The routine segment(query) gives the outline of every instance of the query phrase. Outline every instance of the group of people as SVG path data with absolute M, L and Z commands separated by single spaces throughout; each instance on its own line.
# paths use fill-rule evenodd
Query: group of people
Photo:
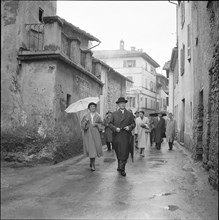
M 90 159 L 90 167 L 91 171 L 95 171 L 95 158 L 103 156 L 101 133 L 104 133 L 105 140 L 108 151 L 113 150 L 115 151 L 118 163 L 117 171 L 119 171 L 122 176 L 126 176 L 125 168 L 129 155 L 132 151 L 135 143 L 137 143 L 137 148 L 140 149 L 140 155 L 144 156 L 144 148 L 152 145 L 155 141 L 157 150 L 161 149 L 161 145 L 164 135 L 169 143 L 169 150 L 172 150 L 173 146 L 173 142 L 176 136 L 177 131 L 176 126 L 176 122 L 173 118 L 172 113 L 169 113 L 169 118 L 165 121 L 163 118 L 161 113 L 156 117 L 150 119 L 144 115 L 144 111 L 140 111 L 138 116 L 134 117 L 132 111 L 126 109 L 126 103 L 128 102 L 124 97 L 120 97 L 116 102 L 118 106 L 118 110 L 111 112 L 107 112 L 106 116 L 102 122 L 101 116 L 96 111 L 97 104 L 93 103 L 89 103 L 88 107 L 89 111 L 83 118 L 81 122 L 81 126 L 83 131 L 83 148 L 84 152 Z
M 149 118 L 145 116 L 144 115 L 144 111 L 140 111 L 135 113 L 136 117 L 136 127 L 135 136 L 136 136 L 135 140 L 135 144 L 137 149 L 140 148 L 140 155 L 145 156 L 142 153 L 145 147 L 150 146 L 148 145 L 152 146 L 154 142 L 155 143 L 156 149 L 160 150 L 161 148 L 161 143 L 163 142 L 163 138 L 167 137 L 166 138 L 166 142 L 167 141 L 169 146 L 169 150 L 173 150 L 173 143 L 177 135 L 177 126 L 176 122 L 173 117 L 173 114 L 171 113 L 168 114 L 168 118 L 166 120 L 163 118 L 164 114 L 163 113 L 159 113 L 156 117 L 152 116 Z M 147 143 L 142 145 L 142 139 Z M 142 133 L 142 130 L 146 131 Z

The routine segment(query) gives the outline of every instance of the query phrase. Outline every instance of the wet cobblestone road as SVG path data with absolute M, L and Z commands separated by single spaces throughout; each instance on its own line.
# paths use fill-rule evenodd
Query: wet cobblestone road
M 160 152 L 153 147 L 146 149 L 145 157 L 141 157 L 137 150 L 135 153 L 134 163 L 128 161 L 126 168 L 127 176 L 123 177 L 116 171 L 117 165 L 113 152 L 104 152 L 104 157 L 97 159 L 95 172 L 91 172 L 89 168 L 89 159 L 81 157 L 75 158 L 69 160 L 55 165 L 47 166 L 40 166 L 29 168 L 16 168 L 2 167 L 2 183 L 1 187 L 2 191 L 1 214 L 2 219 L 10 218 L 29 219 L 34 218 L 43 219 L 47 218 L 54 219 L 144 219 L 161 219 L 176 220 L 189 219 L 212 220 L 217 219 L 218 215 L 218 193 L 210 187 L 207 181 L 207 172 L 201 168 L 200 162 L 196 163 L 192 160 L 188 152 L 179 145 L 175 145 L 173 151 L 168 151 L 167 143 L 163 143 Z

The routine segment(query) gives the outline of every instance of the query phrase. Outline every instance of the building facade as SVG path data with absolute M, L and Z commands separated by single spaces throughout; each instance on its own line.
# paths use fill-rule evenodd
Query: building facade
M 103 83 L 101 80 L 101 73 L 96 70 L 91 51 L 89 47 L 91 41 L 101 42 L 97 38 L 82 30 L 56 15 L 56 2 L 52 1 L 6 1 L 1 2 L 2 14 L 2 54 L 1 59 L 2 63 L 1 70 L 1 130 L 3 142 L 7 142 L 11 137 L 17 137 L 17 142 L 28 137 L 35 139 L 39 138 L 58 142 L 61 150 L 66 149 L 68 158 L 77 147 L 82 149 L 82 140 L 80 128 L 80 121 L 84 111 L 77 113 L 68 114 L 64 111 L 70 104 L 82 98 L 90 96 L 95 96 L 100 97 L 102 94 Z M 100 109 L 100 103 L 98 103 L 98 112 Z
M 97 50 L 93 51 L 94 56 L 106 63 L 118 72 L 133 81 L 133 86 L 126 94 L 127 98 L 129 101 L 127 105 L 128 108 L 139 110 L 143 110 L 148 113 L 156 110 L 157 102 L 159 103 L 156 82 L 156 69 L 160 65 L 155 61 L 147 54 L 141 50 L 137 50 L 132 46 L 131 51 L 125 50 L 124 45 L 124 41 L 120 41 L 120 46 L 119 50 Z
M 176 120 L 177 118 L 179 134 L 178 141 L 182 143 L 193 153 L 193 157 L 202 161 L 204 166 L 209 172 L 209 181 L 214 186 L 218 187 L 218 118 L 219 108 L 218 104 L 219 92 L 218 86 L 219 82 L 219 51 L 219 3 L 215 1 L 178 1 L 177 10 L 177 46 L 173 49 L 170 64 L 169 73 L 174 76 L 171 83 L 173 88 L 173 96 L 172 101 Z
M 117 106 L 116 101 L 117 101 L 119 97 L 124 96 L 126 95 L 126 91 L 130 88 L 133 83 L 133 82 L 121 74 L 116 71 L 111 67 L 102 61 L 96 58 L 93 59 L 93 65 L 94 63 L 96 70 L 94 71 L 100 73 L 102 83 L 103 83 L 102 95 L 100 97 L 100 115 L 104 118 L 106 113 L 109 111 L 113 112 L 113 111 L 117 110 Z

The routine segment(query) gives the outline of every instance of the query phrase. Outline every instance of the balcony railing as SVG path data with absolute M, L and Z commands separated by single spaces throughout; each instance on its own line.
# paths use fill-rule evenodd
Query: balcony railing
M 27 31 L 27 40 L 28 42 L 27 46 L 27 50 L 32 51 L 41 51 L 43 50 L 44 42 L 44 24 L 26 24 L 25 27 Z
M 47 51 L 52 52 L 60 53 L 76 64 L 86 69 L 87 71 L 92 73 L 92 54 L 90 50 L 80 49 L 80 40 L 76 37 L 70 37 L 63 31 L 61 26 L 56 22 L 51 23 L 29 24 L 25 24 L 26 34 L 26 42 L 25 43 L 26 47 L 25 49 L 29 51 L 38 52 L 42 51 L 45 52 Z M 92 74 L 98 77 L 95 73 Z

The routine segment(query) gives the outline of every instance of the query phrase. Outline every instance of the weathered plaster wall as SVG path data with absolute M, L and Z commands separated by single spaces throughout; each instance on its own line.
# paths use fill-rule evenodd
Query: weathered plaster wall
M 70 103 L 72 103 L 78 100 L 89 96 L 100 97 L 102 90 L 101 86 L 95 81 L 78 70 L 61 61 L 57 61 L 56 81 L 55 86 L 55 100 L 54 98 L 55 106 L 55 133 L 58 138 L 62 143 L 62 150 L 66 149 L 65 152 L 68 152 L 69 157 L 75 150 L 80 151 L 82 150 L 82 139 L 80 125 L 81 120 L 83 116 L 87 111 L 87 110 L 82 111 L 77 113 L 66 113 L 65 110 L 67 107 L 67 94 L 71 96 Z M 100 107 L 98 102 L 97 112 Z
M 17 59 L 17 53 L 20 47 L 26 48 L 27 43 L 26 32 L 25 28 L 25 24 L 32 23 L 39 23 L 38 16 L 38 11 L 40 6 L 44 11 L 45 15 L 54 15 L 56 12 L 56 1 L 1 1 L 1 50 L 2 54 L 1 59 L 1 121 L 1 127 L 2 133 L 11 133 L 15 134 L 14 131 L 18 129 L 22 125 L 23 121 L 23 106 L 23 99 L 21 91 L 22 89 L 20 70 Z
M 38 134 L 44 138 L 53 136 L 53 132 L 55 125 L 55 119 L 54 102 L 55 92 L 54 88 L 55 82 L 56 64 L 52 61 L 45 60 L 39 61 L 34 60 L 33 62 L 29 61 L 30 62 L 22 62 L 21 73 L 20 71 L 21 77 L 21 83 L 22 85 L 21 92 L 23 99 L 23 111 L 26 116 L 26 121 L 23 122 L 24 126 Z

